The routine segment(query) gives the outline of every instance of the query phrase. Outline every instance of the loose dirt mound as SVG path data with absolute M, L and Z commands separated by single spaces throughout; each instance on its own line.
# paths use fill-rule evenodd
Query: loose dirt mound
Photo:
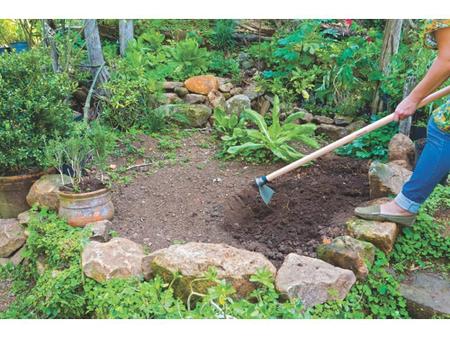
M 229 200 L 224 211 L 224 228 L 244 247 L 248 249 L 262 252 L 277 265 L 280 265 L 285 255 L 291 252 L 313 256 L 315 247 L 320 243 L 343 233 L 345 220 L 351 215 L 353 208 L 368 197 L 367 162 L 333 156 L 320 160 L 312 166 L 299 170 L 296 174 L 280 179 L 272 186 L 276 192 L 269 206 L 265 205 L 260 197 L 256 188 L 246 190 Z

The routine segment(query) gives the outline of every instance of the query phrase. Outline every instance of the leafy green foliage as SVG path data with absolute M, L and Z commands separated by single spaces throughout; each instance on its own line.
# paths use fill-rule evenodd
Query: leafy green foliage
M 263 49 L 264 53 L 262 57 L 267 67 L 257 79 L 261 87 L 281 97 L 284 102 L 291 104 L 300 98 L 305 104 L 305 108 L 326 114 L 329 110 L 337 110 L 344 114 L 353 114 L 368 107 L 376 85 L 375 80 L 381 79 L 378 67 L 379 53 L 382 35 L 373 28 L 365 28 L 356 23 L 351 26 L 352 34 L 348 37 L 342 37 L 342 33 L 332 28 L 324 28 L 323 24 L 328 20 L 303 20 L 294 31 L 277 40 L 275 44 L 266 44 L 262 46 L 255 47 L 253 51 Z M 267 53 L 273 51 L 271 56 Z
M 382 76 L 378 65 L 381 40 L 381 36 L 374 31 L 368 31 L 363 34 L 365 35 L 353 36 L 344 42 L 331 44 L 327 53 L 322 55 L 327 65 L 328 70 L 323 76 L 321 85 L 317 89 L 317 95 L 318 101 L 335 107 L 335 109 L 345 114 L 354 114 L 362 110 L 367 109 L 373 97 L 377 80 Z M 369 37 L 373 42 L 368 41 Z
M 94 165 L 97 171 L 101 176 L 99 177 L 103 183 L 103 174 L 106 169 L 107 158 L 113 151 L 115 144 L 115 135 L 96 121 L 89 126 L 86 124 L 82 124 L 77 127 L 71 136 L 65 139 L 59 139 L 51 140 L 48 144 L 45 151 L 48 165 L 56 167 L 62 174 L 64 165 L 70 165 L 72 171 L 68 173 L 71 179 L 73 191 L 80 192 L 80 184 L 83 178 L 84 170 L 86 167 Z
M 195 295 L 200 298 L 196 303 L 194 308 L 184 315 L 185 318 L 236 318 L 245 319 L 278 318 L 303 318 L 301 302 L 297 300 L 288 301 L 284 302 L 276 291 L 274 285 L 273 277 L 271 273 L 264 269 L 258 271 L 249 279 L 257 285 L 256 289 L 252 291 L 247 299 L 235 299 L 236 290 L 226 281 L 217 279 L 217 271 L 211 269 L 200 279 L 210 282 L 215 286 L 209 288 L 207 294 L 201 294 L 193 292 L 190 295 Z
M 261 115 L 254 111 L 248 110 L 243 113 L 243 118 L 250 121 L 256 125 L 259 129 L 245 129 L 247 141 L 238 145 L 229 147 L 227 152 L 233 155 L 250 152 L 257 152 L 262 149 L 267 149 L 277 158 L 287 162 L 295 160 L 304 156 L 287 143 L 294 141 L 303 143 L 311 147 L 318 147 L 318 144 L 313 137 L 315 125 L 311 124 L 306 124 L 300 125 L 293 122 L 299 118 L 304 114 L 300 112 L 292 114 L 285 119 L 284 123 L 280 123 L 279 97 L 274 97 L 274 106 L 272 112 L 272 122 L 269 127 L 265 120 Z
M 94 318 L 125 319 L 169 319 L 182 318 L 182 313 L 186 312 L 184 304 L 173 296 L 173 291 L 164 283 L 160 277 L 158 277 L 147 282 L 132 278 L 127 280 L 119 279 L 110 280 L 103 283 L 97 283 L 91 280 L 87 282 L 85 288 L 88 301 L 87 308 L 88 312 L 92 314 Z
M 228 58 L 224 56 L 221 52 L 214 51 L 210 52 L 209 59 L 209 63 L 208 70 L 213 73 L 219 76 L 231 76 L 234 81 L 239 82 L 240 80 L 240 73 L 239 62 L 234 58 Z
M 13 42 L 18 41 L 20 35 L 19 32 L 19 26 L 14 23 L 14 20 L 8 19 L 0 19 L 0 45 L 6 45 Z
M 387 258 L 382 251 L 377 250 L 375 261 L 365 282 L 357 282 L 352 288 L 350 292 L 344 300 L 340 301 L 333 301 L 318 305 L 309 311 L 308 315 L 314 318 L 356 318 L 410 318 L 406 308 L 406 301 L 400 294 L 398 290 L 398 283 L 391 274 L 388 273 L 386 269 L 389 265 Z
M 16 293 L 16 300 L 5 313 L 0 313 L 0 318 L 83 318 L 85 314 L 85 298 L 82 286 L 84 277 L 81 271 L 81 257 L 80 253 L 89 233 L 88 229 L 75 228 L 68 225 L 54 214 L 44 210 L 37 216 L 32 218 L 28 226 L 29 234 L 23 255 L 28 261 L 27 266 L 16 268 L 18 270 L 4 270 L 1 274 L 8 274 L 16 277 L 13 289 L 20 292 Z M 44 271 L 38 273 L 38 265 L 45 266 Z
M 235 28 L 236 24 L 234 20 L 228 19 L 226 20 L 217 20 L 211 37 L 211 42 L 214 47 L 221 50 L 226 51 L 234 47 L 235 41 L 233 35 Z
M 71 130 L 72 111 L 68 102 L 71 94 L 74 89 L 74 85 L 65 74 L 55 74 L 52 70 L 49 58 L 42 49 L 33 49 L 30 51 L 18 54 L 13 53 L 0 56 L 0 176 L 24 173 L 28 170 L 42 168 L 44 158 L 43 153 L 46 140 L 53 139 L 58 135 L 63 136 Z
M 106 97 L 102 98 L 103 106 L 103 111 L 101 117 L 102 121 L 114 128 L 121 130 L 128 130 L 133 127 L 149 129 L 151 131 L 156 131 L 162 129 L 164 125 L 164 116 L 158 114 L 155 110 L 161 100 L 162 87 L 157 76 L 145 70 L 145 56 L 138 51 L 131 50 L 127 52 L 126 58 L 117 62 L 115 69 L 112 71 L 111 78 L 105 86 L 111 95 L 110 99 Z
M 433 261 L 447 258 L 450 251 L 450 238 L 444 236 L 444 224 L 437 222 L 433 214 L 439 210 L 448 210 L 450 207 L 450 187 L 438 186 L 421 208 L 413 227 L 405 227 L 402 232 L 402 236 L 399 236 L 395 245 L 395 249 L 391 256 L 394 268 L 401 272 L 413 267 L 418 267 L 425 268 L 433 265 Z
M 193 39 L 186 39 L 186 40 L 178 42 L 171 51 L 171 55 L 173 59 L 174 71 L 172 75 L 173 78 L 183 80 L 189 77 L 202 74 L 207 70 L 208 64 L 208 51 L 204 48 L 200 48 L 197 41 Z
M 388 152 L 388 145 L 393 136 L 398 130 L 398 124 L 392 123 L 388 125 L 371 132 L 336 150 L 336 153 L 340 155 L 364 159 L 372 159 L 387 160 Z
M 214 121 L 214 127 L 216 131 L 223 135 L 227 135 L 232 134 L 235 128 L 242 128 L 244 125 L 244 119 L 240 118 L 235 112 L 230 115 L 226 114 L 224 110 L 218 107 L 214 111 L 213 115 Z

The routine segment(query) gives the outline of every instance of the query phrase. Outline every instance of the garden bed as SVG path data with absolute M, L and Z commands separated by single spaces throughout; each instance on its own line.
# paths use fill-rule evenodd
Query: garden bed
M 248 165 L 238 162 L 222 162 L 214 158 L 215 148 L 208 134 L 196 133 L 182 141 L 182 146 L 177 150 L 176 163 L 157 169 L 148 166 L 145 172 L 138 172 L 131 183 L 119 186 L 113 193 L 113 200 L 117 211 L 112 225 L 120 235 L 149 246 L 152 251 L 174 244 L 194 241 L 216 243 L 220 242 L 263 253 L 278 267 L 285 255 L 292 252 L 313 256 L 316 245 L 344 233 L 344 223 L 352 214 L 355 206 L 369 199 L 367 172 L 367 162 L 332 155 L 320 160 L 315 164 L 279 179 L 273 186 L 277 191 L 269 207 L 264 206 L 256 190 L 251 189 L 255 176 L 266 174 L 283 165 Z M 155 145 L 148 139 L 142 141 L 148 157 L 158 157 Z M 243 205 L 234 203 L 235 196 L 241 196 Z

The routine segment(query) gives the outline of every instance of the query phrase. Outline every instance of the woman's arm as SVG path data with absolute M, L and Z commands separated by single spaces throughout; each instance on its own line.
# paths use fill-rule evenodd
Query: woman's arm
M 437 88 L 450 77 L 450 26 L 449 28 L 445 28 L 435 31 L 435 36 L 438 47 L 438 55 L 430 68 L 424 77 L 412 91 L 397 107 L 395 111 L 395 121 L 404 119 L 414 114 L 420 101 Z

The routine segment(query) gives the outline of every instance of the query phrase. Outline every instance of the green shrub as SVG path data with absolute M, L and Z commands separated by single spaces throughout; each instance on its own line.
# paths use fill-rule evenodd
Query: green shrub
M 235 41 L 233 35 L 235 28 L 236 24 L 234 20 L 226 19 L 228 20 L 217 20 L 211 37 L 211 42 L 214 47 L 224 51 L 228 51 L 235 46 Z
M 0 57 L 0 176 L 5 175 L 19 174 L 29 170 L 42 168 L 44 158 L 43 153 L 46 140 L 54 139 L 57 135 L 63 136 L 69 132 L 71 123 L 73 119 L 72 112 L 68 100 L 75 87 L 65 74 L 55 74 L 52 70 L 49 58 L 42 49 L 33 49 L 30 51 L 18 54 L 5 54 Z
M 354 22 L 351 27 L 352 35 L 343 38 L 342 33 L 332 28 L 324 28 L 323 24 L 333 20 L 303 20 L 296 29 L 275 42 L 256 45 L 250 48 L 250 53 L 255 56 L 258 50 L 262 51 L 261 61 L 265 62 L 266 68 L 258 79 L 260 86 L 277 95 L 287 104 L 302 100 L 306 109 L 326 114 L 331 110 L 350 115 L 368 108 L 373 97 L 376 81 L 382 77 L 378 67 L 382 35 L 372 27 L 366 28 Z
M 398 125 L 394 123 L 390 123 L 390 124 L 363 136 L 357 139 L 351 143 L 337 149 L 336 153 L 340 155 L 364 159 L 376 159 L 384 161 L 387 160 L 388 152 L 388 145 L 393 136 L 398 132 Z M 379 117 L 375 117 L 374 121 Z
M 234 58 L 228 58 L 223 55 L 223 53 L 215 51 L 216 52 L 210 52 L 210 59 L 208 69 L 208 71 L 218 76 L 231 76 L 234 81 L 239 83 L 240 79 L 240 73 L 239 62 Z
M 142 128 L 146 126 L 151 126 L 152 131 L 160 130 L 164 123 L 163 117 L 155 113 L 155 109 L 159 106 L 161 99 L 162 86 L 158 78 L 146 70 L 143 64 L 145 55 L 138 54 L 137 52 L 128 53 L 125 59 L 118 61 L 116 66 L 111 73 L 111 79 L 105 84 L 105 88 L 109 91 L 110 97 L 102 98 L 103 111 L 100 119 L 110 126 L 122 130 L 128 130 L 132 128 Z

